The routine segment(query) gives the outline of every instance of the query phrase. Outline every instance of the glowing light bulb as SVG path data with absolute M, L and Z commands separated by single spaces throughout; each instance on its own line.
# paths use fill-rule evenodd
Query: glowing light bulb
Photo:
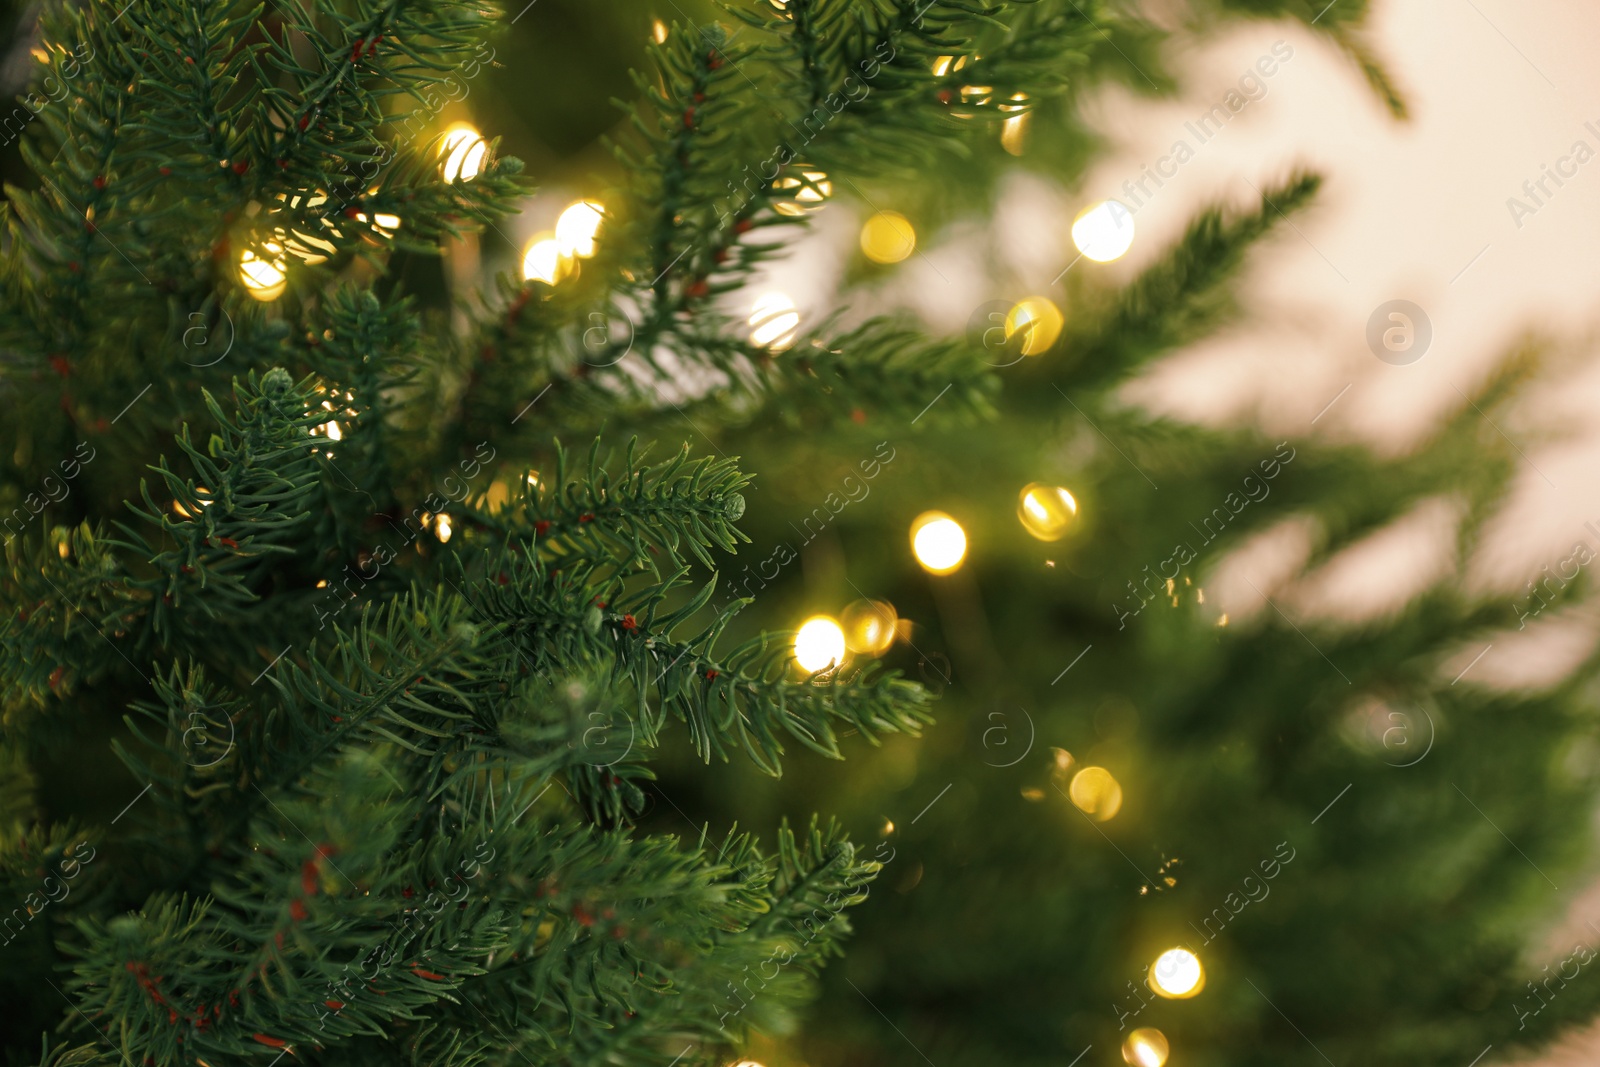
M 1048 350 L 1058 340 L 1064 321 L 1062 314 L 1053 302 L 1042 296 L 1031 296 L 1017 303 L 1008 313 L 1004 324 L 1006 341 L 1017 345 L 1024 356 L 1038 355 Z
M 1033 113 L 1024 104 L 1028 97 L 1023 93 L 1016 93 L 1011 96 L 1012 103 L 999 105 L 999 110 L 1010 113 L 1002 122 L 1001 137 L 1001 145 L 1008 154 L 1019 157 L 1023 154 L 1026 132 Z
M 452 525 L 448 514 L 441 513 L 435 518 L 434 530 L 438 540 L 442 543 L 449 541 L 453 531 Z
M 1130 1033 L 1122 1046 L 1122 1057 L 1132 1067 L 1163 1067 L 1169 1055 L 1169 1042 L 1160 1030 L 1153 1028 L 1139 1028 Z
M 1076 515 L 1077 505 L 1071 493 L 1065 488 L 1034 483 L 1022 489 L 1019 499 L 1018 516 L 1025 529 L 1035 538 L 1045 541 L 1057 541 L 1068 532 Z
M 913 523 L 911 533 L 913 554 L 924 569 L 935 575 L 948 574 L 959 568 L 965 557 L 967 545 L 965 532 L 956 520 L 941 512 L 930 511 L 922 514 Z
M 448 183 L 471 181 L 482 171 L 489 145 L 478 130 L 469 123 L 457 122 L 447 128 L 439 142 L 440 169 L 443 179 Z
M 850 651 L 860 654 L 875 656 L 881 655 L 891 647 L 897 635 L 898 617 L 894 607 L 885 601 L 860 599 L 847 606 L 840 614 L 839 622 L 844 634 L 845 642 Z
M 800 316 L 795 304 L 785 293 L 773 292 L 764 295 L 757 299 L 748 320 L 752 330 L 749 338 L 753 344 L 775 350 L 785 349 L 792 344 L 800 321 Z
M 547 234 L 538 234 L 529 244 L 523 257 L 522 272 L 524 280 L 540 281 L 550 285 L 555 285 L 569 274 L 573 265 L 572 257 L 563 254 L 559 239 Z
M 1197 995 L 1203 989 L 1205 981 L 1204 969 L 1198 957 L 1186 948 L 1171 948 L 1162 953 L 1150 967 L 1148 981 L 1151 988 L 1161 996 L 1171 999 L 1183 999 Z
M 567 207 L 558 218 L 555 229 L 555 236 L 563 256 L 586 258 L 593 256 L 596 250 L 595 239 L 604 216 L 604 207 L 597 202 L 590 200 L 580 200 Z
M 860 245 L 866 257 L 876 263 L 889 264 L 900 262 L 911 255 L 916 245 L 915 231 L 906 216 L 894 211 L 880 211 L 869 217 L 863 226 L 860 236 Z
M 242 254 L 239 269 L 242 284 L 253 298 L 262 302 L 274 301 L 286 291 L 287 264 L 282 245 L 270 241 L 262 243 L 259 250 L 246 248 Z
M 1077 216 L 1071 230 L 1074 244 L 1085 257 L 1098 262 L 1107 262 L 1117 259 L 1127 252 L 1133 242 L 1135 230 L 1132 211 L 1118 200 L 1105 200 L 1092 205 Z
M 843 661 L 846 650 L 845 635 L 837 622 L 829 616 L 815 616 L 804 623 L 797 633 L 794 642 L 794 656 L 801 668 L 809 673 L 815 673 L 836 666 Z
M 658 19 L 652 19 L 652 31 L 651 35 L 653 40 L 656 44 L 664 44 L 668 35 L 668 28 L 662 20 Z
M 778 190 L 793 190 L 792 199 L 777 201 L 773 204 L 774 210 L 786 216 L 797 217 L 806 213 L 809 207 L 819 206 L 832 192 L 832 186 L 825 172 L 814 170 L 801 170 L 801 177 L 790 176 L 779 179 L 773 186 Z
M 298 230 L 285 230 L 281 228 L 275 231 L 275 236 L 288 252 L 308 265 L 321 264 L 338 251 L 337 246 L 326 239 L 308 234 Z M 339 235 L 335 230 L 335 237 Z
M 1073 777 L 1068 789 L 1068 795 L 1073 804 L 1096 821 L 1104 822 L 1115 816 L 1120 809 L 1123 797 L 1121 786 L 1110 772 L 1099 766 L 1088 766 L 1077 772 Z

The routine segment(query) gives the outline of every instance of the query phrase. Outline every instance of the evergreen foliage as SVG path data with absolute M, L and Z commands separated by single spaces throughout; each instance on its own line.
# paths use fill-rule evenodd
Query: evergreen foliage
M 986 206 L 1008 161 L 993 145 L 998 122 L 1028 112 L 1044 137 L 1034 164 L 1070 180 L 1094 150 L 1074 113 L 1084 91 L 1109 79 L 1163 93 L 1156 26 L 1125 10 L 1076 0 L 796 0 L 732 4 L 720 22 L 673 21 L 635 79 L 596 255 L 559 285 L 506 276 L 449 309 L 415 280 L 425 259 L 499 227 L 533 186 L 492 144 L 475 176 L 440 176 L 437 118 L 481 67 L 502 11 L 460 0 L 133 0 L 47 9 L 39 77 L 63 85 L 20 141 L 33 181 L 7 190 L 0 285 L 6 557 L 0 604 L 0 1010 L 7 1063 L 613 1064 L 721 1063 L 758 1034 L 787 1035 L 861 913 L 873 931 L 848 980 L 834 969 L 810 1047 L 819 1061 L 1061 1064 L 1087 1044 L 1106 1063 L 1133 1020 L 1165 1029 L 1185 1063 L 1468 1062 L 1486 1045 L 1534 1044 L 1595 1010 L 1597 995 L 1578 983 L 1533 1015 L 1516 1011 L 1530 932 L 1584 856 L 1594 661 L 1544 692 L 1506 695 L 1440 675 L 1465 642 L 1507 623 L 1505 606 L 1461 593 L 1454 572 L 1400 612 L 1355 626 L 1294 624 L 1276 613 L 1219 629 L 1193 596 L 1141 582 L 1249 472 L 1275 460 L 1273 487 L 1205 540 L 1193 578 L 1256 533 L 1311 518 L 1310 572 L 1435 496 L 1459 500 L 1463 550 L 1495 511 L 1519 457 L 1480 424 L 1532 369 L 1513 363 L 1421 449 L 1402 458 L 1177 425 L 1118 405 L 1114 390 L 1156 358 L 1230 321 L 1246 251 L 1315 195 L 1316 176 L 1292 175 L 1249 211 L 1206 211 L 1162 259 L 1121 290 L 1070 280 L 1068 328 L 1048 353 L 1010 366 L 970 338 L 933 338 L 903 317 L 838 311 L 807 323 L 784 352 L 751 339 L 731 300 L 807 226 L 815 204 L 901 189 L 934 219 Z M 843 512 L 821 536 L 850 557 L 826 596 L 885 595 L 918 622 L 909 659 L 803 676 L 789 655 L 795 576 L 758 595 L 718 571 L 789 536 L 779 525 L 888 432 L 903 453 L 878 500 Z M 1144 966 L 1268 858 L 1280 865 L 1271 900 L 1205 939 L 1206 996 L 1132 1009 Z M 904 555 L 903 523 L 955 484 L 974 545 L 1003 545 L 931 593 Z M 1405 105 L 1357 35 L 1365 4 L 1229 3 L 1216 11 L 1300 18 L 1348 52 L 1398 116 Z M 1049 561 L 1014 526 L 1015 490 L 1046 475 L 1072 485 L 1083 521 Z M 1439 732 L 1431 758 L 1397 769 L 1350 721 L 1372 701 L 1428 711 Z M 1119 818 L 1094 827 L 1056 795 L 1070 780 L 1050 744 L 1113 767 L 1127 796 Z M 1014 765 L 974 767 L 997 706 L 1031 708 L 1039 747 Z M 283 295 L 254 300 L 240 271 L 250 260 L 283 266 Z M 893 839 L 868 849 L 843 833 L 907 808 Z M 689 791 L 696 830 L 653 805 Z M 947 685 L 946 721 L 962 722 L 915 743 Z M 682 449 L 646 447 L 683 425 L 697 434 Z M 861 766 L 840 786 L 816 755 Z M 785 811 L 843 811 L 791 829 Z M 893 896 L 868 891 L 889 864 Z

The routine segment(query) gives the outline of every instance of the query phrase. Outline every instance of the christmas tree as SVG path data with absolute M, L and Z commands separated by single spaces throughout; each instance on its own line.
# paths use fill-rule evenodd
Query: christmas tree
M 1315 196 L 1315 176 L 1267 180 L 1257 209 L 1206 212 L 1156 265 L 1121 289 L 1069 272 L 1061 293 L 980 307 L 956 337 L 858 309 L 937 224 L 991 206 L 1015 161 L 1069 181 L 1098 147 L 1075 113 L 1085 90 L 1108 80 L 1164 92 L 1154 23 L 1098 4 L 776 0 L 650 21 L 623 7 L 496 10 L 444 0 L 271 3 L 137 0 L 45 12 L 5 221 L 6 566 L 0 647 L 6 1054 L 15 1063 L 719 1063 L 797 1027 L 822 967 L 856 927 L 853 955 L 826 971 L 807 1037 L 759 1047 L 770 1062 L 1041 1063 L 1452 1062 L 1544 1038 L 1594 1010 L 1595 994 L 1523 950 L 1584 855 L 1588 665 L 1533 696 L 1481 689 L 1451 669 L 1515 613 L 1442 577 L 1413 603 L 1355 626 L 1292 620 L 1275 579 L 1249 614 L 1217 615 L 1219 563 L 1262 534 L 1300 533 L 1295 573 L 1309 573 L 1435 498 L 1458 500 L 1463 548 L 1492 513 L 1520 456 L 1479 423 L 1532 369 L 1517 362 L 1422 449 L 1404 457 L 1178 425 L 1116 403 L 1118 385 L 1235 312 L 1228 293 L 1250 246 Z M 639 55 L 632 91 L 577 75 L 541 130 L 588 121 L 609 94 L 633 98 L 600 186 L 523 250 L 503 232 L 536 184 L 496 141 L 449 119 L 508 68 L 604 56 L 619 25 Z M 838 312 L 811 320 L 755 285 L 814 223 L 854 202 L 868 218 Z M 1397 114 L 1404 108 L 1355 32 L 1364 8 L 1249 3 L 1194 13 L 1297 16 L 1346 50 Z M 1094 261 L 1127 247 L 1126 204 L 1086 211 L 1079 246 Z M 510 252 L 522 260 L 479 293 L 479 264 Z M 533 167 L 541 178 L 594 163 L 582 152 Z

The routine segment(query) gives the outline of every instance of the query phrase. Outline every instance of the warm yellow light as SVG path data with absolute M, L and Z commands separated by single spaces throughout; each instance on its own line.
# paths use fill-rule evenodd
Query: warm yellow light
M 943 513 L 930 511 L 922 514 L 913 523 L 911 533 L 913 554 L 924 569 L 936 575 L 948 574 L 959 568 L 965 557 L 967 545 L 965 532 L 956 520 Z
M 904 215 L 894 211 L 880 211 L 869 217 L 863 226 L 860 236 L 860 246 L 868 259 L 881 264 L 889 264 L 902 261 L 912 254 L 916 244 L 915 230 Z
M 786 294 L 779 292 L 770 292 L 757 299 L 748 320 L 752 330 L 750 339 L 753 344 L 770 349 L 781 350 L 791 345 L 800 322 L 800 316 L 795 304 Z
M 528 245 L 522 262 L 522 272 L 524 280 L 537 280 L 553 286 L 570 274 L 573 263 L 571 257 L 563 254 L 559 240 L 547 234 L 538 234 Z
M 457 122 L 447 128 L 439 142 L 440 169 L 443 179 L 448 183 L 471 181 L 482 171 L 489 145 L 478 130 L 468 122 Z
M 1026 133 L 1032 114 L 1031 110 L 1026 109 L 1025 103 L 1027 96 L 1023 93 L 1016 93 L 1010 98 L 1013 103 L 1000 105 L 999 110 L 1011 113 L 1002 121 L 1001 144 L 1004 150 L 1011 155 L 1020 157 L 1023 153 Z
M 563 255 L 587 258 L 595 254 L 595 238 L 604 216 L 604 207 L 597 202 L 590 200 L 580 200 L 567 207 L 558 218 L 555 229 L 555 237 Z
M 774 182 L 774 188 L 780 190 L 793 190 L 792 199 L 774 202 L 773 207 L 779 214 L 795 217 L 805 214 L 809 206 L 819 206 L 832 192 L 832 186 L 825 172 L 814 170 L 802 170 L 802 177 L 789 176 Z
M 1205 978 L 1204 969 L 1199 959 L 1193 952 L 1183 948 L 1172 948 L 1162 953 L 1150 967 L 1148 980 L 1151 988 L 1161 996 L 1171 999 L 1183 999 L 1197 995 L 1204 988 Z
M 338 441 L 342 440 L 342 429 L 337 421 L 330 421 L 318 427 L 322 435 L 333 441 Z
M 1068 532 L 1076 515 L 1077 505 L 1071 493 L 1062 487 L 1033 483 L 1022 489 L 1019 499 L 1018 516 L 1025 529 L 1035 538 L 1045 541 L 1057 541 Z
M 212 505 L 211 492 L 206 486 L 196 486 L 195 491 L 197 501 L 202 508 Z M 185 518 L 195 518 L 196 516 L 175 499 L 172 506 L 174 513 Z
M 839 621 L 849 650 L 859 654 L 875 656 L 881 655 L 891 647 L 897 635 L 898 617 L 894 607 L 885 601 L 861 599 L 852 603 L 841 612 Z
M 442 543 L 449 541 L 453 531 L 452 525 L 448 514 L 441 513 L 435 518 L 434 530 L 438 540 Z
M 1073 776 L 1067 792 L 1073 804 L 1096 821 L 1104 822 L 1115 816 L 1120 809 L 1123 799 L 1121 786 L 1110 772 L 1099 766 L 1087 766 Z
M 259 251 L 247 248 L 241 255 L 240 268 L 241 282 L 252 297 L 259 301 L 270 302 L 281 296 L 286 289 L 286 277 L 287 265 L 282 245 L 271 241 L 262 243 Z
M 802 669 L 810 673 L 826 670 L 842 662 L 846 651 L 845 635 L 839 625 L 833 618 L 826 616 L 815 616 L 804 623 L 797 633 L 794 642 L 794 657 Z
M 1015 340 L 1023 356 L 1034 356 L 1047 351 L 1059 337 L 1064 321 L 1062 314 L 1053 302 L 1042 296 L 1032 296 L 1020 301 L 1008 312 L 1005 322 L 1005 336 L 1008 343 Z
M 279 227 L 273 231 L 273 238 L 291 255 L 310 265 L 320 264 L 336 253 L 339 249 L 329 238 L 342 238 L 343 234 L 328 217 L 317 217 L 317 221 L 327 234 L 311 234 L 299 229 Z M 327 202 L 327 195 L 321 190 L 296 192 L 292 194 L 280 193 L 276 197 L 290 209 L 309 209 L 321 207 Z
M 652 38 L 656 44 L 664 44 L 668 35 L 668 31 L 667 27 L 663 21 L 659 19 L 652 19 Z
M 310 235 L 298 230 L 287 230 L 280 228 L 273 234 L 288 252 L 309 265 L 315 265 L 324 262 L 332 255 L 337 253 L 337 246 L 326 239 Z M 341 236 L 335 229 L 334 236 Z
M 1117 259 L 1127 252 L 1133 242 L 1135 230 L 1132 213 L 1127 206 L 1116 200 L 1105 200 L 1092 205 L 1079 214 L 1073 224 L 1071 232 L 1074 244 L 1083 255 L 1098 262 L 1107 262 Z
M 1163 1067 L 1169 1055 L 1169 1042 L 1160 1030 L 1153 1028 L 1139 1028 L 1130 1033 L 1122 1046 L 1122 1057 L 1132 1067 Z

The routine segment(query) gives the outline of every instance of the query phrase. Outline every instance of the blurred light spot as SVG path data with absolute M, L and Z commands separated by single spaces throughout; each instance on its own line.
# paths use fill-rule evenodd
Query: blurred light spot
M 929 572 L 938 575 L 950 573 L 959 568 L 966 554 L 967 540 L 964 530 L 955 519 L 941 512 L 932 511 L 921 514 L 912 524 L 911 535 L 913 553 L 920 565 Z
M 1167 1060 L 1169 1052 L 1169 1042 L 1160 1030 L 1153 1028 L 1139 1028 L 1132 1032 L 1123 1043 L 1121 1051 L 1124 1061 L 1132 1067 L 1163 1067 Z
M 800 316 L 792 299 L 782 292 L 770 292 L 757 299 L 748 320 L 752 330 L 750 339 L 753 344 L 770 349 L 781 350 L 791 345 L 800 322 Z
M 555 229 L 555 237 L 563 255 L 587 258 L 594 255 L 596 249 L 595 238 L 604 217 L 604 207 L 597 202 L 590 200 L 580 200 L 568 206 L 559 217 Z
M 1072 779 L 1067 793 L 1073 804 L 1096 821 L 1103 822 L 1113 818 L 1120 809 L 1123 798 L 1121 786 L 1112 774 L 1104 768 L 1096 766 L 1088 766 L 1079 771 Z
M 1127 252 L 1133 241 L 1135 231 L 1132 212 L 1118 200 L 1105 200 L 1092 205 L 1079 214 L 1073 224 L 1071 232 L 1074 244 L 1085 257 L 1098 262 L 1107 262 L 1117 259 Z
M 488 149 L 488 143 L 474 126 L 465 122 L 457 122 L 447 128 L 439 141 L 440 168 L 443 179 L 448 183 L 471 181 L 481 172 Z
M 900 262 L 911 255 L 916 245 L 915 229 L 904 215 L 894 211 L 880 211 L 869 217 L 863 226 L 860 236 L 860 245 L 866 257 L 876 263 L 889 264 Z
M 1076 516 L 1077 504 L 1071 493 L 1062 487 L 1033 483 L 1023 489 L 1019 498 L 1018 517 L 1025 529 L 1035 538 L 1045 541 L 1057 541 L 1066 534 Z
M 1008 312 L 1005 322 L 1005 335 L 1007 342 L 1019 338 L 1021 354 L 1025 356 L 1034 356 L 1047 351 L 1057 340 L 1064 324 L 1064 319 L 1060 311 L 1053 302 L 1041 296 L 1031 296 L 1019 302 Z
M 1184 999 L 1198 994 L 1204 987 L 1205 977 L 1202 963 L 1193 952 L 1183 948 L 1172 948 L 1162 953 L 1150 968 L 1149 983 L 1158 994 L 1171 999 Z
M 815 673 L 842 663 L 846 649 L 845 636 L 839 625 L 833 618 L 826 616 L 815 616 L 804 623 L 797 633 L 794 642 L 794 656 L 800 667 L 809 673 Z

